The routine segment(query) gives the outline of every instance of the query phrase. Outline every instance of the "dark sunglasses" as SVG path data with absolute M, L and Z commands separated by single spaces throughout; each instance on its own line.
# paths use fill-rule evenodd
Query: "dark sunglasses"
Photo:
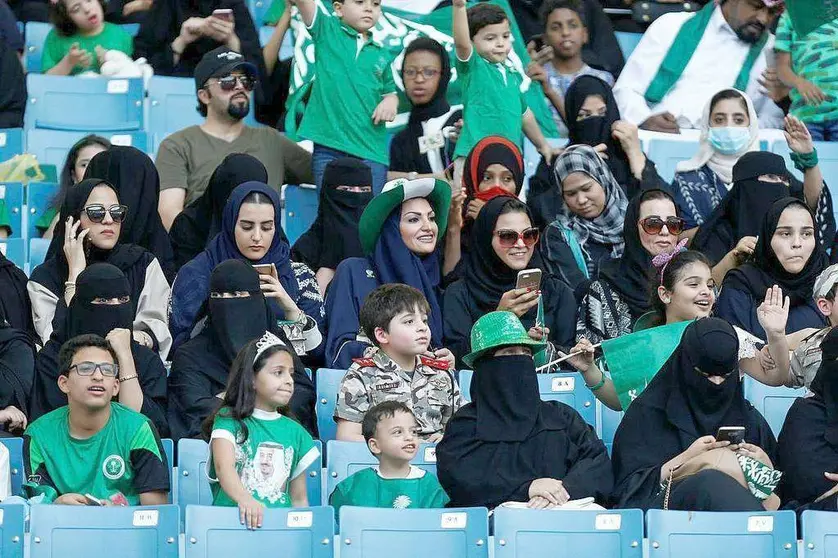
M 103 376 L 112 377 L 116 377 L 119 369 L 118 365 L 114 363 L 96 363 L 88 361 L 85 361 L 78 364 L 70 366 L 69 370 L 75 369 L 80 376 L 92 376 L 97 369 L 101 372 Z
M 523 240 L 526 247 L 531 247 L 537 243 L 539 239 L 539 229 L 532 227 L 520 233 L 516 231 L 503 229 L 496 231 L 501 247 L 509 248 L 515 245 L 519 239 Z
M 106 213 L 111 215 L 112 220 L 116 223 L 121 223 L 125 218 L 127 214 L 127 206 L 123 205 L 113 205 L 107 208 L 103 205 L 99 204 L 94 204 L 84 208 L 84 210 L 90 220 L 95 223 L 102 223 L 105 218 Z
M 241 76 L 229 75 L 217 79 L 218 84 L 223 91 L 228 92 L 232 91 L 235 89 L 237 81 L 241 83 L 242 87 L 245 91 L 250 92 L 255 88 L 256 81 L 253 77 L 245 75 Z
M 685 229 L 685 223 L 684 219 L 677 217 L 668 217 L 664 220 L 657 216 L 650 216 L 640 221 L 640 225 L 646 233 L 652 235 L 660 233 L 664 225 L 666 226 L 669 232 L 674 235 L 679 235 Z

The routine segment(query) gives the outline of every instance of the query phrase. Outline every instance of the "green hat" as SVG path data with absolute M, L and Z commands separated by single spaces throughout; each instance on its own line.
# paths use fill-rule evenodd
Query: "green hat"
M 431 178 L 425 178 L 410 180 L 400 178 L 386 183 L 382 191 L 371 200 L 365 208 L 359 221 L 359 236 L 362 247 L 365 253 L 369 254 L 373 252 L 384 222 L 393 210 L 401 205 L 405 201 L 416 198 L 426 198 L 436 214 L 436 220 L 439 229 L 438 238 L 441 239 L 446 230 L 449 210 L 451 202 L 451 187 L 444 181 Z
M 475 323 L 471 331 L 471 344 L 472 352 L 461 359 L 469 366 L 473 366 L 474 361 L 478 359 L 491 350 L 508 346 L 521 345 L 530 346 L 534 355 L 546 348 L 546 343 L 536 341 L 529 337 L 523 325 L 514 313 L 507 311 L 494 311 L 483 316 Z

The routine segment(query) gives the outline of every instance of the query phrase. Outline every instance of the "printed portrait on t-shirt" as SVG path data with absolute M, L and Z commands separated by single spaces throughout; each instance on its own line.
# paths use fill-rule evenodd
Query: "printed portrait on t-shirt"
M 241 478 L 244 486 L 247 490 L 253 493 L 259 498 L 274 503 L 288 498 L 287 491 L 287 483 L 292 471 L 293 457 L 293 448 L 270 442 L 261 442 L 254 455 L 254 459 L 246 461 L 242 470 Z

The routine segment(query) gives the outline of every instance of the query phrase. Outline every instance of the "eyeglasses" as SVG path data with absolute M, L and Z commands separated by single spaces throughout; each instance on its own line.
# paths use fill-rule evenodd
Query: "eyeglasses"
M 127 206 L 123 205 L 113 205 L 107 208 L 101 204 L 94 204 L 84 208 L 84 210 L 90 220 L 95 223 L 101 223 L 105 218 L 106 213 L 111 215 L 112 220 L 116 223 L 121 223 L 125 218 L 127 214 Z
M 519 233 L 518 231 L 502 229 L 495 232 L 495 233 L 499 240 L 501 247 L 509 248 L 515 245 L 519 239 L 523 240 L 526 247 L 530 247 L 536 244 L 539 239 L 539 229 L 532 227 Z
M 664 225 L 666 226 L 669 232 L 674 235 L 679 235 L 685 229 L 685 223 L 684 219 L 676 217 L 667 217 L 665 221 L 658 216 L 650 216 L 640 221 L 640 225 L 646 233 L 652 235 L 660 233 Z
M 426 68 L 420 69 L 408 68 L 403 71 L 403 75 L 408 78 L 413 79 L 417 77 L 421 73 L 422 76 L 427 79 L 430 79 L 440 74 L 440 70 L 432 68 Z
M 247 75 L 238 76 L 234 75 L 229 75 L 216 79 L 222 91 L 229 92 L 235 89 L 237 82 L 241 84 L 242 87 L 245 91 L 250 92 L 254 89 L 256 83 L 256 79 Z
M 75 365 L 70 366 L 69 370 L 75 369 L 79 376 L 92 376 L 97 369 L 100 371 L 103 376 L 110 377 L 116 377 L 119 369 L 118 364 L 112 363 L 96 363 L 88 361 L 84 361 Z

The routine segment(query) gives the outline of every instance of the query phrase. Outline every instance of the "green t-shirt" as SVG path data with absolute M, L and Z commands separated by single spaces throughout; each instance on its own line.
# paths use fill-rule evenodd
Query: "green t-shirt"
M 53 220 L 58 214 L 57 209 L 53 207 L 49 207 L 40 217 L 37 221 L 35 225 L 36 228 L 40 233 L 42 235 L 48 230 L 51 225 Z
M 444 508 L 449 499 L 439 482 L 436 476 L 412 465 L 411 471 L 407 478 L 399 479 L 382 478 L 376 466 L 359 471 L 340 482 L 330 497 L 330 503 L 334 508 L 337 517 L 341 506 L 352 506 L 403 509 L 409 508 L 413 509 Z
M 50 31 L 45 40 L 42 56 L 41 67 L 41 72 L 45 73 L 60 62 L 69 51 L 74 43 L 78 43 L 79 47 L 89 53 L 91 58 L 91 66 L 84 68 L 78 65 L 72 69 L 71 76 L 90 70 L 98 72 L 100 68 L 95 51 L 95 46 L 100 46 L 108 50 L 117 50 L 123 52 L 129 56 L 133 54 L 133 38 L 117 24 L 105 23 L 103 29 L 98 35 L 90 36 L 75 35 L 67 37 L 59 35 L 54 29 Z
M 25 469 L 28 476 L 24 487 L 29 498 L 43 494 L 45 503 L 54 501 L 58 496 L 69 493 L 90 494 L 100 499 L 109 499 L 121 492 L 130 505 L 140 505 L 139 495 L 148 492 L 170 490 L 169 469 L 158 433 L 148 418 L 118 403 L 112 403 L 110 420 L 100 432 L 85 440 L 73 439 L 69 433 L 69 406 L 64 406 L 41 417 L 30 425 L 24 433 L 24 449 Z
M 827 22 L 804 36 L 798 36 L 787 11 L 779 20 L 774 47 L 776 51 L 788 52 L 791 56 L 791 68 L 795 74 L 817 85 L 827 96 L 827 100 L 817 106 L 807 104 L 795 88 L 790 95 L 792 100 L 791 113 L 805 123 L 820 123 L 838 120 L 838 20 Z
M 315 45 L 315 69 L 316 77 L 299 132 L 300 136 L 318 144 L 359 158 L 389 165 L 388 136 L 385 123 L 373 124 L 372 114 L 384 95 L 397 92 L 391 68 L 392 58 L 382 44 L 371 37 L 365 39 L 355 30 L 343 24 L 338 17 L 325 15 L 318 10 L 309 30 Z
M 6 228 L 9 235 L 14 233 L 11 226 L 11 221 L 9 213 L 8 208 L 4 199 L 0 199 L 0 228 Z
M 311 436 L 299 423 L 278 413 L 269 413 L 255 409 L 252 415 L 243 421 L 249 430 L 247 440 L 240 444 L 241 430 L 236 420 L 228 417 L 224 408 L 214 420 L 211 440 L 220 439 L 227 440 L 235 446 L 236 469 L 243 486 L 259 501 L 269 507 L 292 507 L 289 483 L 300 475 L 318 458 L 319 452 Z M 213 495 L 213 506 L 234 506 L 238 505 L 220 488 L 211 453 L 207 463 L 208 474 Z
M 520 146 L 522 142 L 522 117 L 528 108 L 522 88 L 523 78 L 512 65 L 491 63 L 482 57 L 473 49 L 470 58 L 466 61 L 456 60 L 456 66 L 462 90 L 464 127 L 456 146 L 454 157 L 466 157 L 477 142 L 487 136 L 500 135 Z

